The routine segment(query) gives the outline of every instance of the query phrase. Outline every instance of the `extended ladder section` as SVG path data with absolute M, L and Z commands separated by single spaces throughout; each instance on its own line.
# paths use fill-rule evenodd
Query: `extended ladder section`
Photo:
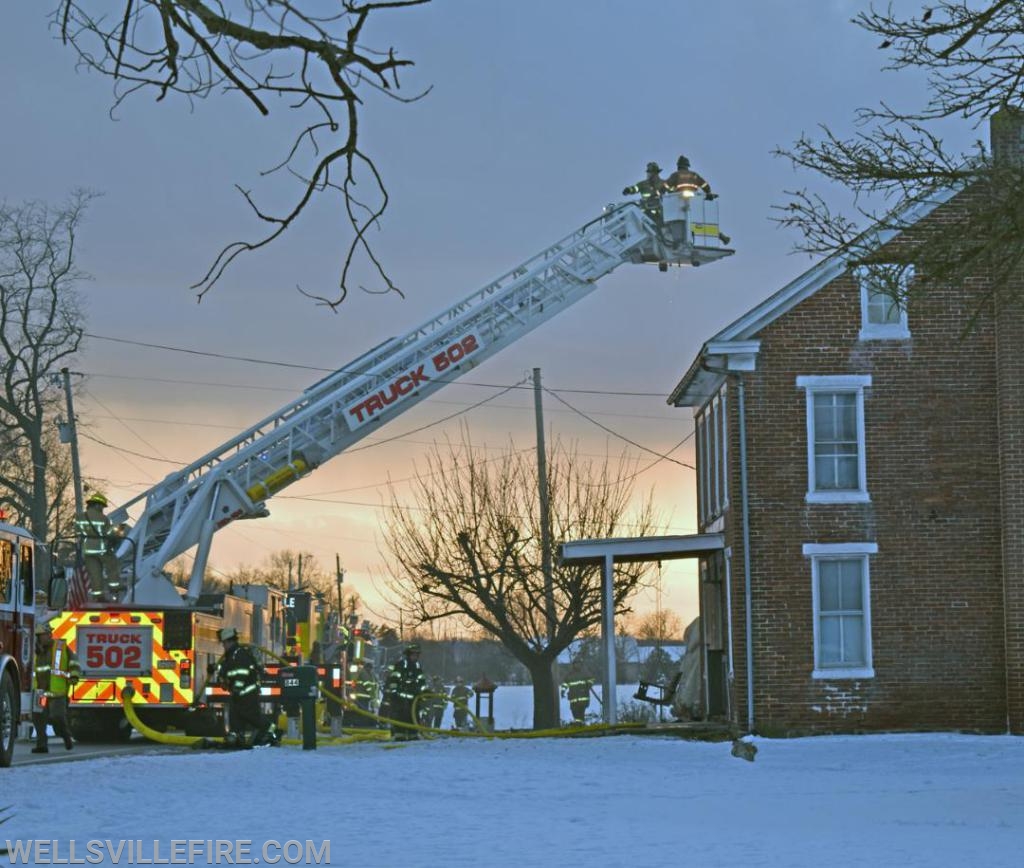
M 130 507 L 144 500 L 145 505 L 118 554 L 124 563 L 134 558 L 135 587 L 126 591 L 126 601 L 149 605 L 176 605 L 183 599 L 162 572 L 167 562 L 197 545 L 188 598 L 198 596 L 214 532 L 235 520 L 268 515 L 264 502 L 278 491 L 342 451 L 590 293 L 596 281 L 626 261 L 690 264 L 702 253 L 691 244 L 671 244 L 633 202 L 609 207 L 604 214 L 401 337 L 393 337 L 307 389 L 294 401 L 124 505 L 111 516 L 115 522 L 127 521 Z M 707 261 L 730 254 L 732 250 L 716 249 Z

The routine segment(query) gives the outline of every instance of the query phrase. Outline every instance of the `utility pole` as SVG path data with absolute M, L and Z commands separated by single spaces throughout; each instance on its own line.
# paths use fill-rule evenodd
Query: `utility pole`
M 60 441 L 69 444 L 71 455 L 76 516 L 80 515 L 84 511 L 82 484 L 78 447 L 77 432 L 70 379 L 70 373 L 68 367 L 63 367 L 61 371 L 63 386 L 65 395 L 68 418 L 67 422 L 58 421 Z
M 537 453 L 543 578 L 544 582 L 548 648 L 553 644 L 556 627 L 556 622 L 553 583 L 552 546 L 550 527 L 550 506 L 548 486 L 541 385 L 541 373 L 539 368 L 533 368 L 533 375 L 537 446 Z M 558 722 L 560 715 L 557 670 L 557 660 L 553 659 L 551 663 L 551 707 L 554 712 L 554 720 Z
M 539 493 L 542 555 L 542 569 L 544 581 L 548 637 L 549 643 L 553 640 L 556 624 L 553 587 L 552 546 L 550 531 L 550 510 L 544 432 L 541 383 L 541 372 L 539 368 L 533 368 L 533 376 L 535 407 Z
M 340 555 L 336 554 L 336 574 L 337 596 L 337 604 L 339 623 L 344 616 L 343 601 L 343 583 L 345 571 L 340 564 Z

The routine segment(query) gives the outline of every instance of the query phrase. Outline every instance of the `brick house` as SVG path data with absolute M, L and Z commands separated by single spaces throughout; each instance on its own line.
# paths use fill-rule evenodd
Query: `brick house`
M 707 713 L 763 735 L 921 729 L 1024 733 L 1024 312 L 1002 306 L 963 337 L 968 317 L 987 288 L 984 272 L 961 286 L 943 286 L 906 311 L 879 290 L 871 274 L 835 256 L 819 263 L 708 340 L 667 401 L 695 412 L 699 532 L 723 534 L 726 549 L 700 557 Z M 949 192 L 913 207 L 906 231 L 880 234 L 878 247 L 905 265 L 917 234 L 953 218 L 968 197 L 980 192 Z M 992 120 L 993 151 L 997 160 L 1022 160 L 1024 141 L 1022 115 L 1002 112 Z

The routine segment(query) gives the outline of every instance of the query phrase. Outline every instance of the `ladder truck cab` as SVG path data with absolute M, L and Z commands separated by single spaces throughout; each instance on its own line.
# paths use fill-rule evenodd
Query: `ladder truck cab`
M 7 523 L 0 509 L 0 767 L 10 766 L 20 722 L 29 720 L 32 709 L 32 671 L 34 663 L 37 577 L 42 563 L 46 561 L 44 549 L 26 529 Z
M 204 609 L 200 594 L 214 534 L 234 521 L 268 516 L 267 500 L 293 483 L 592 292 L 601 278 L 626 263 L 691 266 L 717 261 L 733 253 L 717 229 L 717 207 L 706 201 L 680 202 L 663 223 L 644 213 L 637 202 L 619 202 L 519 265 L 400 336 L 386 340 L 309 387 L 294 400 L 108 514 L 112 524 L 127 529 L 115 545 L 124 589 L 117 603 L 78 604 L 61 613 L 60 626 L 87 673 L 69 699 L 72 716 L 114 714 L 129 683 L 145 704 L 141 710 L 152 718 L 173 721 L 193 703 L 202 652 L 196 642 L 215 630 L 210 617 L 228 618 L 228 607 L 218 614 Z M 176 587 L 165 572 L 166 564 L 187 551 L 195 553 L 187 589 Z M 293 635 L 310 644 L 317 626 L 310 622 Z M 233 624 L 244 638 L 253 634 L 244 624 Z M 312 646 L 301 649 L 307 659 Z

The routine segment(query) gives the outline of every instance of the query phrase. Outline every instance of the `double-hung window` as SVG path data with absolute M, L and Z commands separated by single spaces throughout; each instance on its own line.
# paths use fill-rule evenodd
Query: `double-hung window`
M 836 678 L 866 678 L 874 676 L 871 641 L 870 583 L 869 556 L 878 552 L 875 543 L 842 543 L 838 544 L 804 544 L 803 551 L 811 560 L 813 609 L 814 665 L 812 677 L 821 679 Z
M 861 327 L 859 338 L 865 340 L 905 339 L 910 336 L 907 315 L 907 301 L 910 284 L 914 275 L 914 267 L 910 265 L 888 264 L 873 264 L 858 267 L 854 272 L 860 289 L 861 311 Z
M 864 502 L 870 499 L 867 491 L 866 472 L 864 408 L 864 389 L 872 384 L 870 375 L 839 375 L 835 376 L 801 376 L 797 378 L 797 386 L 806 390 L 808 459 L 808 482 L 807 501 L 822 503 Z

